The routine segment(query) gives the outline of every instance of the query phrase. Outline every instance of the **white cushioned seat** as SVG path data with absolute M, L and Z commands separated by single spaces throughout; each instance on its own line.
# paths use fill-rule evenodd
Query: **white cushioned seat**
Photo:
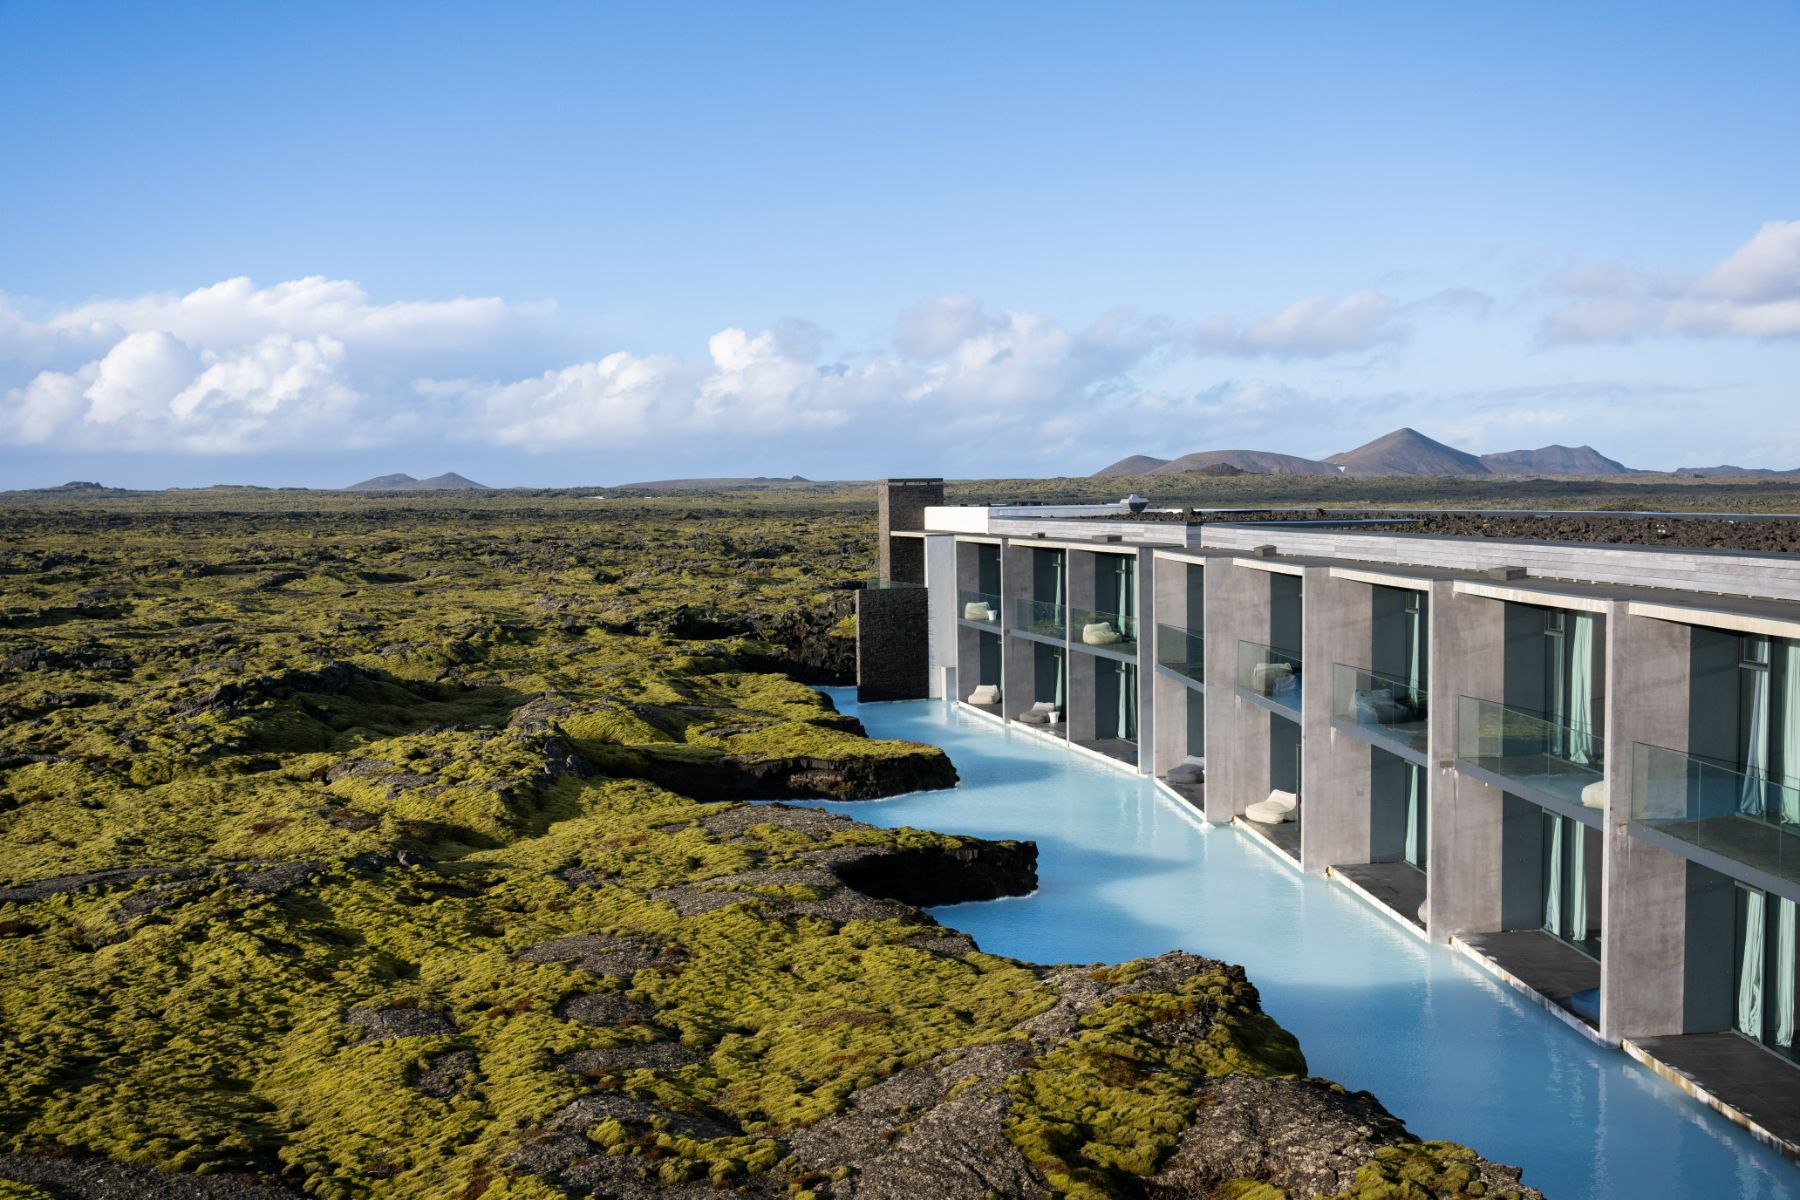
M 1025 723 L 1045 725 L 1050 724 L 1058 711 L 1054 703 L 1050 701 L 1037 701 L 1030 708 L 1019 714 L 1017 719 Z
M 1082 631 L 1082 642 L 1091 645 L 1105 645 L 1119 642 L 1123 640 L 1122 634 L 1106 621 L 1084 624 Z
M 1280 662 L 1254 663 L 1251 674 L 1251 689 L 1264 696 L 1275 694 L 1283 685 L 1293 680 L 1294 672 L 1291 664 Z
M 1298 794 L 1276 789 L 1271 791 L 1266 800 L 1252 804 L 1246 809 L 1245 816 L 1251 820 L 1266 824 L 1278 824 L 1293 820 L 1299 803 Z
M 1597 809 L 1604 809 L 1606 805 L 1606 785 L 1604 780 L 1597 780 L 1583 787 L 1581 794 L 1581 802 L 1586 807 Z
M 971 692 L 968 698 L 969 703 L 980 705 L 990 705 L 998 703 L 1000 699 L 1000 690 L 998 685 L 992 684 L 985 684 L 977 687 Z
M 997 617 L 994 608 L 984 601 L 976 601 L 965 604 L 963 615 L 965 619 L 973 621 L 992 622 Z

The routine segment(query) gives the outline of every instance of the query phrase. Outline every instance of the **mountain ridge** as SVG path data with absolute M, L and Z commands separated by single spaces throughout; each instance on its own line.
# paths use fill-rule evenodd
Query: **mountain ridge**
M 454 490 L 494 490 L 454 472 L 446 472 L 426 479 L 417 479 L 405 473 L 394 473 L 371 478 L 339 489 L 345 491 L 431 491 Z
M 1800 468 L 1786 470 L 1725 465 L 1713 467 L 1681 467 L 1662 472 L 1630 467 L 1595 450 L 1591 445 L 1568 446 L 1560 444 L 1475 455 L 1440 442 L 1409 427 L 1402 427 L 1362 445 L 1318 459 L 1254 450 L 1207 450 L 1188 453 L 1172 459 L 1140 454 L 1129 455 L 1093 473 L 1090 478 L 1169 475 L 1196 472 L 1222 462 L 1248 474 L 1283 475 L 1401 476 L 1471 478 L 1508 477 L 1599 477 L 1635 474 L 1665 474 L 1687 477 L 1715 476 L 1789 478 L 1800 477 Z

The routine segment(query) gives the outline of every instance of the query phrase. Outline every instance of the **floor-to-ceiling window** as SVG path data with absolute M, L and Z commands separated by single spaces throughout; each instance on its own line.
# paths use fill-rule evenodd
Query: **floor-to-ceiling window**
M 1736 942 L 1734 950 L 1735 1004 L 1734 1029 L 1784 1055 L 1796 1058 L 1796 995 L 1800 988 L 1800 978 L 1796 972 L 1796 902 L 1741 884 L 1736 889 Z
M 1603 758 L 1604 666 L 1603 627 L 1597 614 L 1508 602 L 1506 610 L 1504 704 L 1537 719 L 1543 724 L 1528 738 L 1537 746 L 1532 752 L 1598 770 Z
M 1600 956 L 1602 876 L 1602 848 L 1600 832 L 1572 818 L 1545 811 L 1542 815 L 1542 920 L 1545 931 L 1596 957 Z
M 1186 700 L 1186 756 L 1203 759 L 1206 753 L 1205 744 L 1204 694 L 1187 689 Z
M 1269 645 L 1274 649 L 1297 657 L 1303 649 L 1302 580 L 1300 576 L 1276 572 L 1269 573 L 1270 595 Z
M 1136 667 L 1129 663 L 1102 657 L 1095 660 L 1095 736 L 1100 739 L 1137 740 L 1138 711 Z
M 977 635 L 979 655 L 978 663 L 979 677 L 977 682 L 982 685 L 999 685 L 1002 680 L 1001 640 L 998 634 L 980 630 Z
M 1034 702 L 1051 702 L 1059 712 L 1065 711 L 1067 688 L 1065 654 L 1060 648 L 1041 642 L 1032 641 Z
M 1421 870 L 1427 866 L 1427 818 L 1424 771 L 1417 765 L 1375 746 L 1370 749 L 1370 862 L 1403 861 Z
M 1060 620 L 1060 611 L 1066 603 L 1066 562 L 1064 550 L 1033 547 L 1032 551 L 1033 599 L 1041 604 L 1053 606 L 1058 612 Z
M 1000 548 L 997 544 L 977 543 L 975 547 L 977 558 L 977 590 L 991 596 L 998 596 L 1001 590 Z
M 1689 749 L 1693 756 L 1726 769 L 1717 776 L 1735 789 L 1732 797 L 1708 796 L 1709 802 L 1733 804 L 1740 815 L 1772 822 L 1800 833 L 1800 736 L 1800 641 L 1698 628 L 1691 631 Z

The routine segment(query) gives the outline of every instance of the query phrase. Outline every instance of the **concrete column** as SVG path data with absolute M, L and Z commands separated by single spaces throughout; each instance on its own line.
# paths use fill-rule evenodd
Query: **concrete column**
M 1455 767 L 1459 696 L 1499 700 L 1504 682 L 1504 604 L 1494 599 L 1454 594 L 1450 581 L 1433 582 L 1429 601 L 1430 765 L 1426 774 L 1429 821 L 1427 928 L 1432 940 L 1442 942 L 1458 932 L 1490 932 L 1500 928 L 1504 792 L 1463 776 Z
M 1185 757 L 1186 719 L 1190 688 L 1162 676 L 1156 668 L 1156 624 L 1182 626 L 1185 622 L 1187 575 L 1185 561 L 1151 558 L 1152 577 L 1147 588 L 1140 579 L 1140 596 L 1148 596 L 1151 602 L 1140 632 L 1140 670 L 1147 681 L 1155 712 L 1153 741 L 1140 740 L 1140 762 L 1148 762 L 1149 773 L 1160 777 Z M 1194 695 L 1191 702 L 1200 703 L 1200 696 Z
M 1332 730 L 1333 668 L 1337 662 L 1367 668 L 1371 642 L 1371 598 L 1368 584 L 1331 577 L 1328 567 L 1308 567 L 1303 584 L 1304 621 L 1302 655 L 1302 757 L 1301 862 L 1304 870 L 1321 872 L 1331 864 L 1368 862 L 1370 842 L 1370 756 L 1367 742 Z
M 1157 583 L 1154 553 L 1150 548 L 1141 548 L 1136 555 L 1136 612 L 1132 614 L 1137 626 L 1138 660 L 1136 678 L 1138 697 L 1138 772 L 1144 775 L 1154 775 L 1154 753 L 1160 716 L 1156 702 L 1155 645 L 1155 590 Z
M 1065 554 L 1065 586 L 1066 604 L 1071 611 L 1069 617 L 1071 626 L 1077 619 L 1072 610 L 1095 608 L 1095 552 L 1080 550 L 1067 550 Z M 1105 607 L 1109 609 L 1115 605 L 1111 598 Z M 1073 629 L 1074 636 L 1079 636 L 1079 629 Z
M 1691 631 L 1685 625 L 1629 615 L 1625 603 L 1613 602 L 1605 622 L 1608 675 L 1605 723 L 1606 833 L 1602 925 L 1601 1034 L 1609 1040 L 1683 1032 L 1689 869 L 1685 859 L 1629 836 L 1636 742 L 1684 750 L 1688 745 Z
M 1235 688 L 1239 639 L 1266 643 L 1269 617 L 1269 584 L 1265 571 L 1235 565 L 1230 559 L 1216 558 L 1208 562 L 1204 603 L 1207 744 L 1206 818 L 1214 822 L 1228 822 L 1253 802 L 1267 797 L 1268 712 L 1238 696 Z
M 953 535 L 933 534 L 925 538 L 925 582 L 930 590 L 928 627 L 930 639 L 928 697 L 937 699 L 946 697 L 945 669 L 958 667 L 960 659 L 957 634 L 956 562 L 958 549 Z
M 878 512 L 878 559 L 881 578 L 895 581 L 925 583 L 923 546 L 920 539 L 891 536 L 896 531 L 918 532 L 924 530 L 924 509 L 930 506 L 941 506 L 944 501 L 944 486 L 941 478 L 896 478 L 881 480 L 877 486 Z
M 1065 717 L 1069 738 L 1078 741 L 1092 741 L 1095 736 L 1095 689 L 1096 683 L 1095 656 L 1088 653 L 1070 653 L 1065 649 L 1067 665 L 1067 713 Z

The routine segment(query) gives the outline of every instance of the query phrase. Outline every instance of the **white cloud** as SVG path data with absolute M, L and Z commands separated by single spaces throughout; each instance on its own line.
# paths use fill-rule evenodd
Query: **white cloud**
M 1549 290 L 1569 299 L 1544 321 L 1541 334 L 1545 341 L 1556 344 L 1633 340 L 1640 337 L 1710 337 L 1773 339 L 1800 337 L 1800 221 L 1771 221 L 1719 263 L 1701 274 L 1656 276 L 1624 267 L 1589 266 L 1567 269 L 1549 280 Z
M 1194 345 L 1201 353 L 1243 357 L 1316 358 L 1365 351 L 1404 340 L 1408 333 L 1397 320 L 1403 307 L 1392 298 L 1374 291 L 1361 291 L 1336 300 L 1324 297 L 1307 298 L 1263 319 L 1240 326 L 1228 317 L 1217 317 L 1201 323 L 1194 333 Z

